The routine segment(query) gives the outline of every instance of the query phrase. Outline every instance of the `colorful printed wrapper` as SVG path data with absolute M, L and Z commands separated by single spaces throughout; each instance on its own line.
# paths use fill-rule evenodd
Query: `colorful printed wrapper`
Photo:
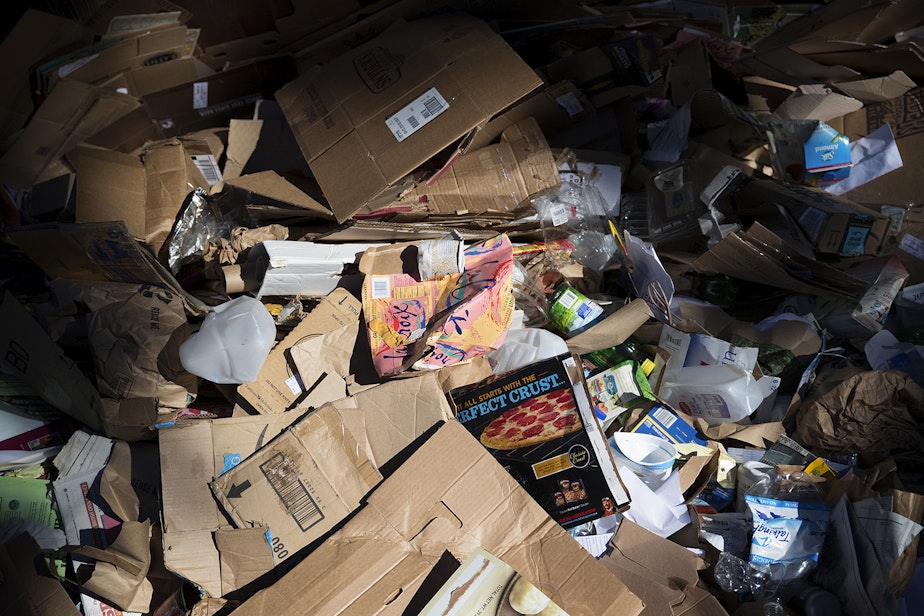
M 408 369 L 436 369 L 469 361 L 502 345 L 511 322 L 514 305 L 512 290 L 513 257 L 511 243 L 505 234 L 473 245 L 464 251 L 464 269 L 462 273 L 419 282 L 407 274 L 375 275 L 367 276 L 363 285 L 362 300 L 374 365 L 380 375 L 386 376 L 398 374 Z

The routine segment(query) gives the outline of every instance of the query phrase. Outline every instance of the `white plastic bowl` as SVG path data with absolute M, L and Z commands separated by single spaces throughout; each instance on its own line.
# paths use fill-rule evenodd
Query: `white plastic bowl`
M 644 479 L 651 479 L 657 481 L 662 481 L 670 475 L 677 452 L 673 444 L 668 441 L 652 435 L 626 432 L 618 432 L 609 438 L 608 442 L 611 449 L 618 462 L 623 461 L 625 466 Z

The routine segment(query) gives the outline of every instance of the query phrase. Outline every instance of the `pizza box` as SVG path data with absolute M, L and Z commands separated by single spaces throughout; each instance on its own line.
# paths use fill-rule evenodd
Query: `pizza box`
M 453 390 L 449 394 L 457 419 L 562 527 L 572 528 L 624 509 L 629 505 L 629 497 L 620 479 L 601 428 L 591 406 L 579 359 L 572 355 L 564 354 L 505 374 L 491 377 L 474 385 Z

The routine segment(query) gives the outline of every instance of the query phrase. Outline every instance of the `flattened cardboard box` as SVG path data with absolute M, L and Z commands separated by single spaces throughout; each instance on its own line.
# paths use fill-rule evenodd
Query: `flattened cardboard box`
M 392 185 L 540 85 L 542 81 L 509 46 L 482 21 L 462 15 L 449 15 L 397 24 L 373 40 L 324 65 L 313 68 L 277 92 L 276 97 L 294 131 L 296 138 L 338 221 L 343 222 L 364 206 L 387 203 L 399 195 Z
M 272 349 L 255 380 L 251 383 L 243 384 L 238 387 L 239 405 L 252 407 L 256 412 L 263 414 L 280 413 L 291 408 L 302 394 L 301 386 L 292 380 L 297 376 L 287 360 L 286 352 L 299 343 L 333 331 L 350 323 L 358 322 L 362 303 L 345 289 L 336 289 L 327 296 L 279 343 Z
M 242 543 L 251 539 L 246 529 L 235 529 L 221 512 L 209 488 L 209 482 L 255 452 L 301 416 L 300 412 L 190 422 L 181 426 L 161 429 L 159 433 L 159 447 L 161 459 L 162 515 L 165 564 L 167 568 L 193 583 L 210 596 L 219 597 L 239 587 L 238 572 L 228 558 Z M 270 549 L 261 531 L 258 543 L 250 548 L 251 555 L 259 556 L 260 541 L 265 549 L 262 574 L 273 567 Z
M 863 208 L 846 199 L 801 186 L 786 184 L 770 180 L 755 180 L 745 185 L 734 197 L 736 202 L 745 206 L 772 205 L 783 205 L 812 243 L 816 252 L 844 256 L 877 255 L 887 236 L 890 223 L 888 217 Z
M 43 173 L 58 159 L 79 143 L 140 106 L 138 99 L 88 84 L 68 80 L 60 83 L 34 114 L 29 122 L 9 149 L 0 160 L 0 180 L 16 188 L 27 188 L 44 178 Z
M 251 117 L 255 103 L 265 98 L 271 98 L 272 92 L 295 77 L 294 63 L 289 56 L 261 59 L 245 65 L 149 94 L 141 99 L 149 114 L 166 136 L 171 137 L 206 128 L 227 126 L 231 118 Z
M 73 159 L 79 178 L 75 211 L 77 222 L 100 222 L 123 220 L 132 236 L 146 242 L 156 255 L 167 237 L 187 195 L 196 187 L 209 188 L 205 175 L 213 176 L 214 171 L 207 158 L 213 154 L 205 140 L 173 139 L 147 146 L 140 157 L 138 156 L 83 146 L 75 148 Z
M 643 602 L 545 513 L 473 437 L 459 424 L 451 420 L 435 432 L 400 468 L 368 496 L 367 504 L 338 531 L 271 587 L 257 593 L 235 611 L 235 616 L 300 616 L 305 613 L 317 616 L 401 616 L 446 552 L 462 562 L 479 547 L 504 561 L 572 616 L 635 616 L 643 611 Z
M 258 526 L 268 527 L 277 564 L 326 533 L 360 505 L 360 501 L 383 477 L 359 447 L 333 407 L 322 407 L 294 425 L 246 460 L 223 474 L 210 484 L 214 494 L 238 528 Z
M 438 176 L 410 191 L 399 203 L 425 203 L 426 209 L 434 213 L 453 214 L 459 212 L 506 212 L 511 214 L 526 203 L 529 197 L 542 191 L 555 188 L 561 184 L 559 172 L 544 136 L 535 119 L 529 117 L 504 130 L 498 143 L 466 152 Z
M 0 80 L 4 85 L 0 98 L 0 139 L 5 140 L 22 127 L 34 110 L 30 81 L 30 74 L 34 64 L 57 50 L 71 46 L 81 47 L 90 43 L 93 37 L 92 32 L 73 20 L 30 8 L 26 10 L 0 43 L 0 57 L 4 58 Z

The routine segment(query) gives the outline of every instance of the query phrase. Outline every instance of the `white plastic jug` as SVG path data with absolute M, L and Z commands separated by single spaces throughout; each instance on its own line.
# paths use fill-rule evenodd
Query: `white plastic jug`
M 689 415 L 702 418 L 710 425 L 739 421 L 747 417 L 757 409 L 763 399 L 763 394 L 759 385 L 750 373 L 735 365 L 712 365 L 683 367 L 670 376 L 670 380 L 662 383 L 659 394 L 670 406 Z
M 179 352 L 181 363 L 188 372 L 215 383 L 228 384 L 248 383 L 255 380 L 274 342 L 276 330 L 273 318 L 261 301 L 249 296 L 241 296 L 213 308 L 204 320 L 199 330 L 180 346 Z

